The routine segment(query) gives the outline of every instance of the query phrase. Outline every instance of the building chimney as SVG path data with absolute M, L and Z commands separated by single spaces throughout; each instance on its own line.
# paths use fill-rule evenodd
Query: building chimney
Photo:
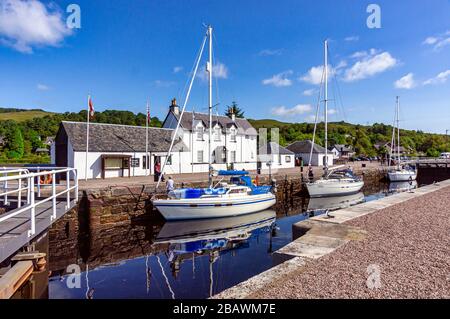
M 176 98 L 173 98 L 171 102 L 170 111 L 172 111 L 175 115 L 179 115 L 180 111 L 179 112 L 179 107 L 176 103 Z
M 234 109 L 233 107 L 230 107 L 231 118 L 234 123 L 236 118 L 235 116 Z

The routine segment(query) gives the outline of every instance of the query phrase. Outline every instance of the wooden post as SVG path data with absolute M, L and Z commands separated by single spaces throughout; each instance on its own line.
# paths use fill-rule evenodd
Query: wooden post
M 0 299 L 7 299 L 11 298 L 18 289 L 28 280 L 32 273 L 34 269 L 32 261 L 28 260 L 26 261 L 20 261 L 15 264 L 5 275 L 0 278 Z

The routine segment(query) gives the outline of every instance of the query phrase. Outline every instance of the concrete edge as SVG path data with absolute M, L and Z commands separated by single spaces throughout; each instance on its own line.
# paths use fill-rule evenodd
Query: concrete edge
M 330 247 L 322 244 L 314 245 L 302 242 L 302 236 L 276 251 L 274 254 L 288 256 L 294 256 L 293 258 L 250 278 L 211 297 L 213 299 L 245 299 L 257 290 L 262 289 L 265 285 L 286 275 L 306 265 L 306 261 L 319 258 L 332 252 L 343 245 L 350 241 L 346 239 L 337 240 L 332 236 L 329 237 L 329 242 L 335 247 Z M 450 186 L 450 179 L 444 181 L 419 188 L 412 193 L 402 193 L 383 198 L 370 202 L 333 212 L 334 218 L 327 218 L 323 216 L 318 216 L 293 224 L 293 228 L 297 225 L 304 223 L 310 223 L 318 225 L 324 222 L 332 227 L 343 227 L 342 223 L 383 209 L 394 205 L 402 203 L 413 198 L 431 193 Z M 312 229 L 315 225 L 306 227 Z M 365 205 L 362 208 L 357 206 Z M 336 226 L 330 225 L 332 222 Z M 322 240 L 324 236 L 320 236 Z

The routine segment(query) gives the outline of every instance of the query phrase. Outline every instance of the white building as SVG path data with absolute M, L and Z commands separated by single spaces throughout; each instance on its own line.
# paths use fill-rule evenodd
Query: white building
M 90 123 L 89 131 L 88 174 L 87 178 L 99 178 L 135 176 L 145 176 L 147 169 L 153 175 L 156 161 L 163 163 L 167 154 L 173 134 L 173 130 L 158 128 L 149 128 L 149 136 L 148 157 L 145 153 L 145 139 L 146 127 L 110 124 Z M 59 129 L 54 142 L 51 147 L 51 163 L 59 167 L 73 167 L 77 169 L 79 179 L 84 179 L 86 167 L 86 122 L 62 122 Z M 176 141 L 173 151 L 165 170 L 166 174 L 189 172 L 189 148 L 181 141 Z
M 353 156 L 355 155 L 355 153 L 351 145 L 345 145 L 337 144 L 332 147 L 328 150 L 334 155 L 334 159 L 348 159 Z
M 308 165 L 310 158 L 312 142 L 313 141 L 307 140 L 303 141 L 297 141 L 287 146 L 286 148 L 291 151 L 295 154 L 295 158 L 299 160 L 299 161 L 303 161 L 303 165 L 306 166 Z M 326 149 L 320 145 L 314 144 L 311 161 L 311 166 L 324 166 L 326 159 L 329 166 L 333 165 L 334 154 L 330 152 L 326 152 Z M 326 153 L 328 154 L 326 157 Z
M 271 142 L 259 148 L 258 160 L 260 164 L 260 168 L 263 170 L 269 169 L 269 164 L 273 170 L 284 168 L 290 168 L 295 167 L 295 154 L 289 150 L 285 148 L 274 142 Z
M 256 170 L 257 166 L 257 132 L 246 119 L 232 117 L 212 115 L 212 131 L 211 152 L 213 168 L 217 170 L 230 168 L 238 170 Z M 181 120 L 179 133 L 183 141 L 188 147 L 190 151 L 190 166 L 191 172 L 208 172 L 208 160 L 209 118 L 209 114 L 204 113 L 184 112 Z M 175 129 L 181 116 L 179 107 L 174 99 L 167 115 L 163 123 L 164 128 Z
M 156 162 L 164 163 L 180 114 L 174 98 L 162 128 L 149 128 L 148 157 L 145 152 L 146 127 L 110 124 L 90 123 L 89 135 L 88 170 L 87 178 L 99 178 L 137 176 L 145 176 L 147 169 L 150 175 L 154 175 Z M 225 116 L 213 116 L 213 129 L 211 150 L 213 163 L 213 168 L 217 170 L 231 168 L 238 169 L 255 170 L 257 162 L 257 150 L 256 131 L 246 119 L 231 119 Z M 208 172 L 208 133 L 209 123 L 207 114 L 185 112 L 181 120 L 179 132 L 170 158 L 164 170 L 165 175 L 174 174 L 200 172 Z M 85 122 L 62 122 L 54 142 L 51 146 L 51 163 L 60 167 L 76 167 L 80 179 L 85 179 L 86 147 L 86 135 L 87 127 Z

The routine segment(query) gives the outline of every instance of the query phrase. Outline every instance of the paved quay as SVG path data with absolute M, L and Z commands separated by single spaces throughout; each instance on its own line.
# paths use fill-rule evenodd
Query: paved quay
M 153 186 L 157 184 L 154 181 L 154 176 L 139 176 L 135 177 L 124 177 L 101 179 L 79 180 L 79 190 L 89 190 L 115 186 L 129 186 L 146 185 Z M 165 177 L 171 176 L 177 185 L 178 187 L 181 183 L 204 182 L 208 180 L 208 174 L 206 173 L 167 174 L 166 172 Z M 379 162 L 352 162 L 345 165 L 352 167 L 356 174 L 368 171 L 382 170 L 383 168 Z M 272 170 L 272 176 L 276 179 L 284 179 L 286 175 L 289 178 L 300 178 L 300 167 L 295 167 L 293 168 L 288 168 L 275 170 Z M 313 167 L 314 177 L 320 177 L 323 173 L 323 168 L 319 167 Z M 263 169 L 261 176 L 268 177 L 268 169 Z M 304 176 L 307 177 L 307 167 L 304 167 Z M 256 171 L 249 171 L 252 175 L 256 175 Z M 362 166 L 364 164 L 364 169 Z
M 292 231 L 301 236 L 275 253 L 292 257 L 292 259 L 247 280 L 218 294 L 213 298 L 450 298 L 450 179 L 442 182 L 416 189 L 413 193 L 407 192 L 330 213 L 333 219 L 323 215 L 295 224 Z

